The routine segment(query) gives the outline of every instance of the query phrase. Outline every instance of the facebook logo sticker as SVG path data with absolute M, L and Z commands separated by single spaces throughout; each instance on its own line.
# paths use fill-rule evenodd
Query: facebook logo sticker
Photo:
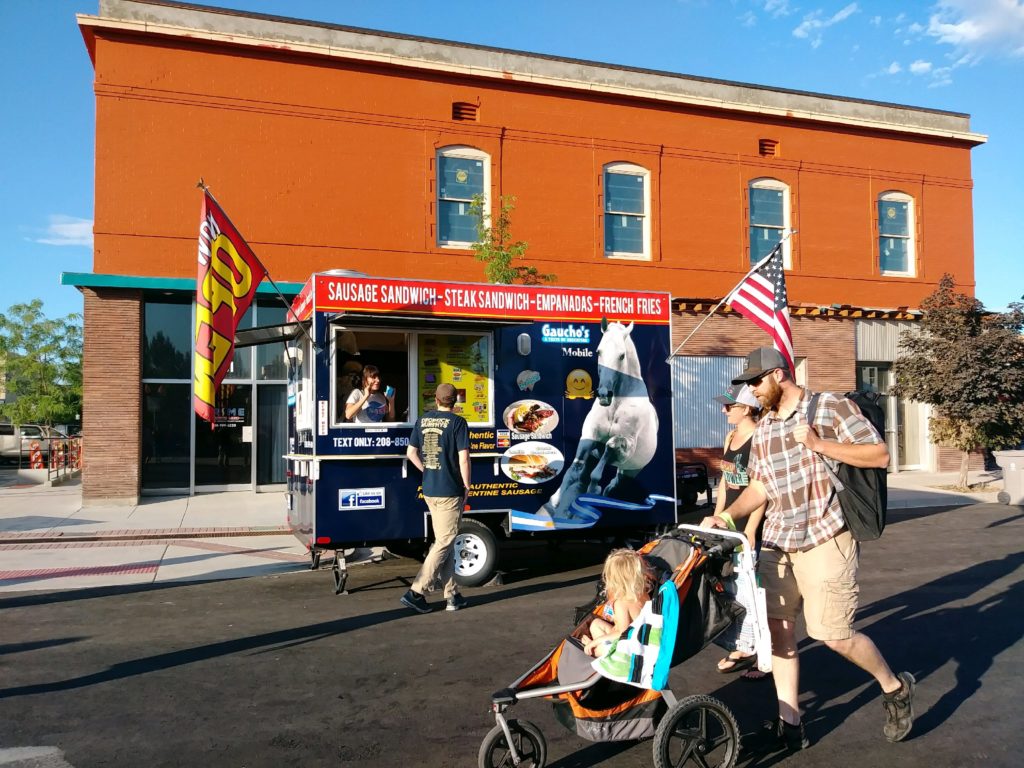
M 345 489 L 339 489 L 339 510 L 346 511 L 378 509 L 383 509 L 385 505 L 385 488 Z

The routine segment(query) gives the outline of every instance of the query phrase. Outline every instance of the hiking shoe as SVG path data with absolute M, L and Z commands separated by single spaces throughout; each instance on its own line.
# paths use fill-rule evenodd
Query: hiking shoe
M 446 611 L 457 611 L 467 606 L 468 602 L 465 597 L 458 593 L 447 599 Z
M 883 704 L 887 718 L 883 731 L 887 740 L 894 743 L 903 740 L 911 730 L 914 718 L 913 701 L 916 680 L 912 674 L 906 671 L 901 673 L 897 676 L 901 683 L 901 689 L 889 694 L 883 694 Z
M 424 596 L 410 589 L 399 599 L 403 604 L 421 614 L 430 613 L 432 610 Z
M 741 742 L 744 751 L 752 754 L 761 755 L 783 751 L 788 752 L 797 752 L 809 747 L 810 743 L 806 735 L 802 721 L 797 725 L 791 725 L 779 719 L 775 721 L 764 721 L 760 730 L 742 737 Z

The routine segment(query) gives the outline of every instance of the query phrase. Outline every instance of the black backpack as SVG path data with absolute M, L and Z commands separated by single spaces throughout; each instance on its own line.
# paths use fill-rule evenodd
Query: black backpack
M 859 468 L 821 456 L 832 481 L 833 489 L 832 493 L 838 496 L 847 527 L 858 542 L 879 539 L 886 524 L 887 494 L 887 470 L 883 468 Z M 858 405 L 865 417 L 876 429 L 884 442 L 885 434 L 885 414 L 877 402 L 878 394 L 865 392 L 851 392 L 845 396 Z M 820 393 L 814 393 L 808 406 L 807 421 L 813 426 Z

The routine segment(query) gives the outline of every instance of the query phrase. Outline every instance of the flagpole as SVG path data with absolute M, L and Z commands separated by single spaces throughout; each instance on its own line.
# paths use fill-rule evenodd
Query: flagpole
M 291 311 L 291 303 L 280 290 L 269 271 L 241 233 L 231 220 L 224 209 L 201 177 L 196 186 L 202 190 L 216 203 L 222 214 L 248 248 L 250 252 L 264 270 L 266 278 L 270 283 L 277 295 L 285 306 L 286 310 Z M 319 351 L 317 345 L 301 321 L 296 318 L 296 323 L 303 334 L 311 343 L 314 353 Z
M 797 230 L 788 230 L 768 254 L 758 262 L 754 264 L 751 268 L 726 295 L 723 299 L 719 301 L 705 317 L 701 321 L 687 336 L 682 342 L 673 349 L 666 361 L 668 363 L 678 352 L 714 314 L 728 299 L 743 282 L 758 269 L 776 255 L 783 245 L 792 235 L 797 233 Z

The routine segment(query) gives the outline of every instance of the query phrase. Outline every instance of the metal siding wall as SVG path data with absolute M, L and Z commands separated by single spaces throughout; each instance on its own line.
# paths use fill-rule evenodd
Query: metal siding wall
M 727 429 L 727 422 L 719 404 L 712 399 L 723 392 L 731 383 L 732 378 L 744 369 L 745 357 L 697 356 L 677 356 L 672 358 L 671 367 L 673 394 L 674 441 L 677 449 L 709 447 L 720 445 L 724 440 Z
M 912 323 L 903 321 L 879 320 L 857 320 L 855 324 L 856 340 L 856 359 L 860 361 L 883 362 L 896 360 L 898 355 L 898 344 L 901 337 L 913 327 Z

